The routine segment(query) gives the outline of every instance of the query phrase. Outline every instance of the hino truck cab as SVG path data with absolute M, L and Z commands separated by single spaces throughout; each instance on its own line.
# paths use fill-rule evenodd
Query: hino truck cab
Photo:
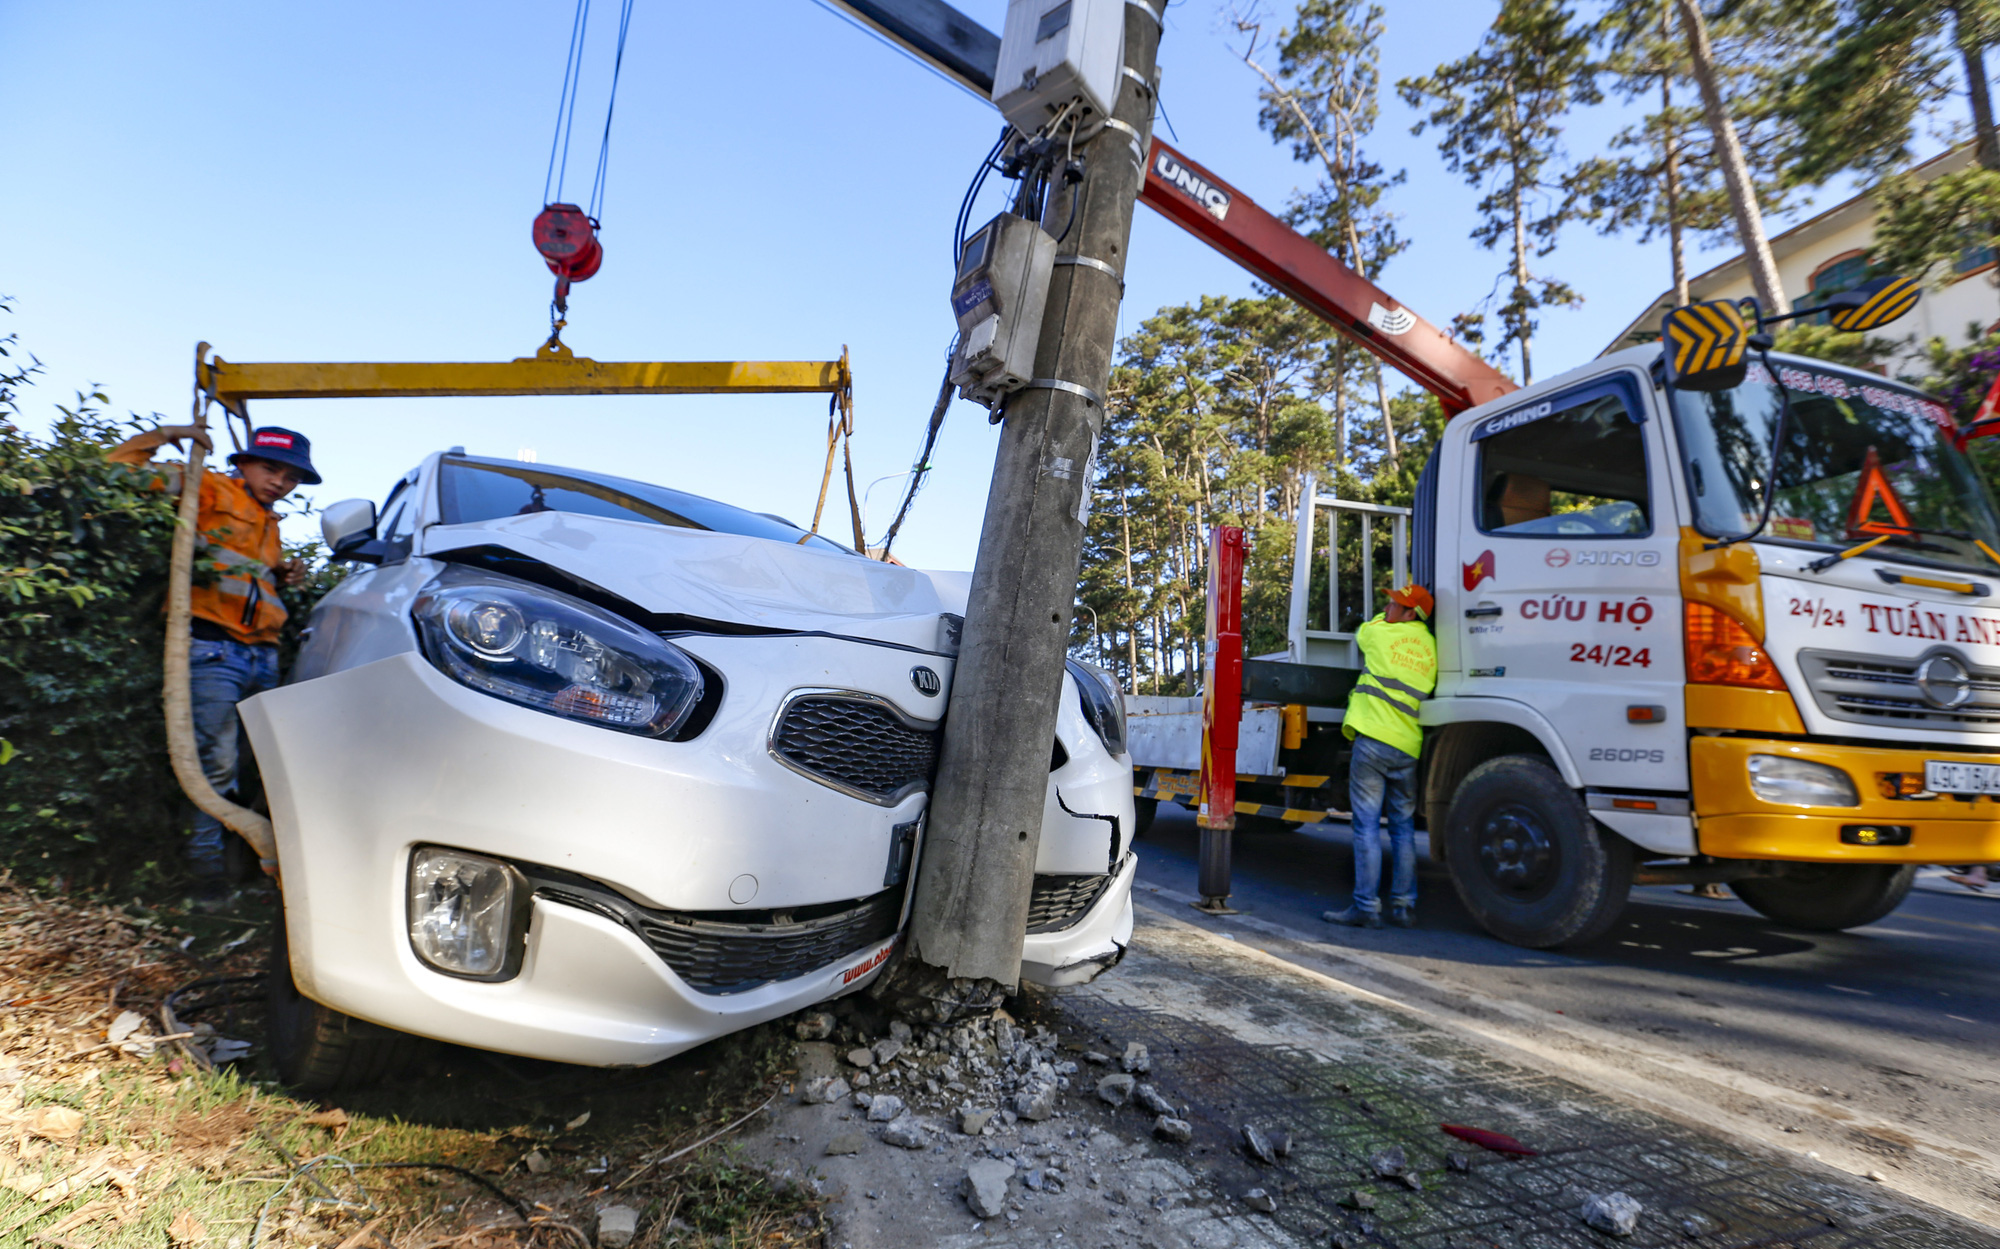
M 1776 921 L 1810 929 L 1848 929 L 1886 916 L 1909 892 L 1917 864 L 2000 861 L 2000 517 L 1943 403 L 1884 377 L 1802 357 L 1750 352 L 1728 380 L 1677 378 L 1659 345 L 1629 349 L 1452 419 L 1420 483 L 1411 523 L 1414 573 L 1435 591 L 1440 683 L 1420 717 L 1427 728 L 1420 799 L 1433 846 L 1472 913 L 1498 937 L 1533 947 L 1585 942 L 1610 928 L 1634 882 L 1726 881 L 1745 902 Z

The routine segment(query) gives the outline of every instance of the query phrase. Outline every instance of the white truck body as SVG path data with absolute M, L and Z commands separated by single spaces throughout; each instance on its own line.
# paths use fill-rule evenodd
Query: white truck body
M 1419 718 L 1427 730 L 1418 801 L 1439 854 L 1472 912 L 1501 937 L 1537 947 L 1589 940 L 1609 928 L 1632 881 L 1725 881 L 1767 916 L 1810 929 L 1871 923 L 1902 900 L 1915 864 L 2000 861 L 2000 555 L 2000 523 L 1987 488 L 1953 440 L 1950 412 L 1934 399 L 1867 373 L 1789 356 L 1754 362 L 1742 386 L 1705 395 L 1664 385 L 1657 346 L 1624 350 L 1455 417 L 1445 429 L 1410 510 L 1411 575 L 1434 592 L 1440 677 Z M 1296 576 L 1289 661 L 1354 666 L 1336 605 L 1310 629 L 1306 567 Z M 1322 705 L 1308 712 L 1319 751 L 1297 767 L 1288 746 L 1268 775 L 1326 771 L 1340 710 Z M 1727 542 L 1757 524 L 1779 411 L 1788 426 L 1771 521 L 1755 541 Z M 1140 768 L 1168 766 L 1156 743 L 1135 724 L 1133 754 Z M 1327 502 L 1306 492 L 1300 552 L 1312 553 L 1310 519 Z M 1345 806 L 1337 780 L 1324 806 Z

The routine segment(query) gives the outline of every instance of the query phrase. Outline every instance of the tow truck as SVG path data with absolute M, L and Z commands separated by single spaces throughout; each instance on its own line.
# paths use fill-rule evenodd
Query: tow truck
M 1917 864 L 2000 861 L 2000 512 L 1963 446 L 1968 433 L 1936 398 L 1874 374 L 1770 350 L 1769 317 L 1751 301 L 1700 303 L 1668 312 L 1660 337 L 1524 389 L 1193 160 L 1153 137 L 1140 200 L 1209 243 L 1438 397 L 1451 419 L 1407 509 L 1374 508 L 1303 491 L 1288 650 L 1242 666 L 1252 723 L 1209 709 L 1207 733 L 1225 720 L 1263 755 L 1243 806 L 1294 823 L 1325 816 L 1345 790 L 1341 709 L 1359 671 L 1334 575 L 1324 613 L 1309 599 L 1318 514 L 1330 508 L 1391 530 L 1390 576 L 1411 576 L 1435 594 L 1440 684 L 1424 706 L 1418 814 L 1466 907 L 1495 936 L 1532 948 L 1586 943 L 1610 930 L 1635 883 L 1721 882 L 1770 919 L 1811 930 L 1845 929 L 1880 920 L 1909 893 Z M 990 96 L 1000 39 L 936 0 L 843 0 L 842 7 L 946 77 Z M 1131 727 L 1141 822 L 1192 758 L 1209 764 L 1194 786 L 1226 795 L 1235 774 L 1181 718 L 1134 698 Z M 1885 277 L 1811 311 L 1850 331 L 1872 330 L 1914 307 L 1917 282 Z M 1224 799 L 1205 821 L 1226 840 L 1235 803 Z M 1376 587 L 1368 570 L 1358 596 L 1367 612 Z

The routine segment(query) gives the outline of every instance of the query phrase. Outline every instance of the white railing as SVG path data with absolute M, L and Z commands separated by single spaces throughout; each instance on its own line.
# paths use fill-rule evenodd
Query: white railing
M 1340 499 L 1334 495 L 1318 493 L 1316 476 L 1309 473 L 1303 479 L 1299 509 L 1288 626 L 1288 655 L 1293 662 L 1359 667 L 1361 662 L 1352 632 L 1338 630 L 1341 618 L 1338 552 L 1339 527 L 1343 513 L 1358 519 L 1362 554 L 1361 620 L 1371 619 L 1375 612 L 1375 562 L 1372 527 L 1378 517 L 1387 517 L 1391 528 L 1388 585 L 1397 587 L 1408 581 L 1408 533 L 1411 509 Z M 1316 520 L 1321 509 L 1328 510 L 1329 553 L 1328 630 L 1307 628 Z

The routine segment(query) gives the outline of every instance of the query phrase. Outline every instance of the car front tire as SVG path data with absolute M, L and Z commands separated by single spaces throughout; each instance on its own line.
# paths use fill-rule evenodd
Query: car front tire
M 369 1086 L 398 1078 L 422 1058 L 433 1044 L 427 1040 L 367 1023 L 326 1007 L 303 995 L 292 978 L 285 925 L 281 917 L 273 943 L 267 973 L 267 1025 L 269 1046 L 280 1081 L 298 1092 L 309 1094 Z
M 1530 949 L 1583 944 L 1602 936 L 1623 912 L 1635 866 L 1629 842 L 1596 826 L 1581 800 L 1549 763 L 1535 756 L 1511 755 L 1488 760 L 1468 773 L 1451 801 L 1445 834 L 1447 870 L 1462 901 L 1478 922 L 1499 938 Z

